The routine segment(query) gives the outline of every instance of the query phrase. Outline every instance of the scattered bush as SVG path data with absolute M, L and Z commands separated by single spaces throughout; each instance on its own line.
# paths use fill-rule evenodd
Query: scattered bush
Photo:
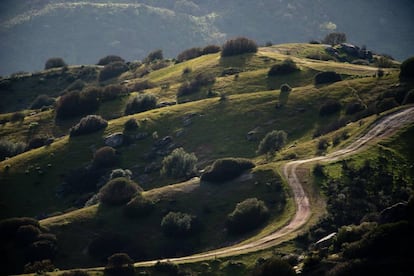
M 178 61 L 176 62 L 181 62 L 199 57 L 200 56 L 203 54 L 203 50 L 200 48 L 194 47 L 196 48 L 192 48 L 185 50 L 178 55 L 176 59 Z
M 227 227 L 229 232 L 237 234 L 244 233 L 248 231 L 252 230 L 261 224 L 267 219 L 269 215 L 269 211 L 264 202 L 255 198 L 249 198 L 237 204 L 233 212 L 228 215 L 227 222 Z
M 286 59 L 281 63 L 273 65 L 268 72 L 268 76 L 271 77 L 280 75 L 284 75 L 288 74 L 293 73 L 300 70 L 297 66 L 295 62 L 291 59 Z
M 96 115 L 89 115 L 87 116 L 82 118 L 79 123 L 74 126 L 70 129 L 70 137 L 78 136 L 91 133 L 98 131 L 107 127 L 108 124 L 109 123 L 100 116 Z
M 331 99 L 327 101 L 320 107 L 319 114 L 321 116 L 328 116 L 338 112 L 341 110 L 341 104 L 340 102 L 336 100 Z
M 126 106 L 125 111 L 125 115 L 129 115 L 137 113 L 142 112 L 156 108 L 157 102 L 157 98 L 152 94 L 141 94 L 129 100 Z
M 156 85 L 150 81 L 148 80 L 142 80 L 144 81 L 139 81 L 135 82 L 131 88 L 132 91 L 142 91 L 148 89 L 150 89 L 156 87 Z
M 24 120 L 25 116 L 26 115 L 22 112 L 14 112 L 11 117 L 10 120 L 12 122 L 22 122 Z
M 55 99 L 47 95 L 44 94 L 38 95 L 32 103 L 31 102 L 30 109 L 39 109 L 46 106 L 50 106 L 54 104 L 55 100 Z
M 332 46 L 347 42 L 346 34 L 344 33 L 338 32 L 334 32 L 326 35 L 324 39 L 323 38 L 322 43 L 332 45 Z
M 51 261 L 52 260 L 47 259 L 47 260 L 36 261 L 32 263 L 31 262 L 26 264 L 24 267 L 24 272 L 25 274 L 34 273 L 37 275 L 45 275 L 47 271 L 48 272 L 53 272 L 55 269 L 55 267 Z
M 328 71 L 324 72 L 321 72 L 316 75 L 314 80 L 316 85 L 320 84 L 324 84 L 337 82 L 342 80 L 342 77 L 337 73 L 333 71 Z
M 73 82 L 69 85 L 66 88 L 67 91 L 77 91 L 75 90 L 81 91 L 85 86 L 86 85 L 85 82 L 80 79 L 77 79 L 77 80 Z
M 161 222 L 161 227 L 164 234 L 169 237 L 181 237 L 191 233 L 194 227 L 194 217 L 188 214 L 179 212 L 170 212 L 165 216 L 164 216 Z
M 61 274 L 59 275 L 61 276 L 87 276 L 91 275 L 87 272 L 82 270 L 72 270 L 70 271 L 65 272 Z
M 113 62 L 106 65 L 104 67 L 100 72 L 99 77 L 99 81 L 105 81 L 112 78 L 117 77 L 123 73 L 129 70 L 128 66 L 124 63 L 119 61 L 115 62 Z
M 286 132 L 282 130 L 278 131 L 279 130 L 275 130 L 266 134 L 266 135 L 262 140 L 259 145 L 258 149 L 258 153 L 261 154 L 273 153 L 279 151 L 285 144 L 287 140 L 287 134 Z
M 136 119 L 135 118 L 131 118 L 127 120 L 124 124 L 124 132 L 133 131 L 137 130 L 139 127 L 139 125 Z
M 268 276 L 272 275 L 285 276 L 292 276 L 297 275 L 295 271 L 289 263 L 283 260 L 276 258 L 272 258 L 270 259 L 265 261 L 264 263 L 254 270 L 253 275 L 254 276 Z
M 55 68 L 63 67 L 68 66 L 67 65 L 62 58 L 58 57 L 54 57 L 47 60 L 45 64 L 45 70 L 53 68 Z
M 120 177 L 124 177 L 130 179 L 131 179 L 132 176 L 132 172 L 130 170 L 126 169 L 114 169 L 110 174 L 109 179 L 111 180 Z
M 31 139 L 30 140 L 27 146 L 27 150 L 38 148 L 42 147 L 42 146 L 46 145 L 46 143 L 50 138 L 42 136 L 37 136 Z
M 116 253 L 112 255 L 108 258 L 107 266 L 106 264 L 105 269 L 105 274 L 118 276 L 135 275 L 135 269 L 133 264 L 133 260 L 125 253 Z
M 23 225 L 19 227 L 16 232 L 16 240 L 22 245 L 27 245 L 33 242 L 37 239 L 41 232 L 39 228 L 33 225 Z
M 400 68 L 400 72 L 399 77 L 401 81 L 413 81 L 414 79 L 414 56 L 407 59 L 401 64 Z
M 379 69 L 380 68 L 391 68 L 395 65 L 394 64 L 391 59 L 390 59 L 386 57 L 382 56 L 380 57 L 375 61 L 377 62 L 375 62 Z
M 219 159 L 214 162 L 212 166 L 208 167 L 205 171 L 201 176 L 201 181 L 216 182 L 222 182 L 231 180 L 241 175 L 245 171 L 255 167 L 254 163 L 248 159 L 240 158 L 222 158 L 224 159 Z
M 188 81 L 183 83 L 178 89 L 177 96 L 182 96 L 189 95 L 195 93 L 196 93 L 204 86 L 213 84 L 215 81 L 215 77 L 211 75 L 204 73 L 200 73 L 196 75 L 196 76 L 192 81 L 188 82 Z
M 329 147 L 329 142 L 326 138 L 322 138 L 318 141 L 317 145 L 317 149 L 320 151 L 324 151 L 328 149 L 327 148 Z
M 288 85 L 290 84 L 284 83 L 286 84 L 282 84 L 280 87 L 281 94 L 282 93 L 288 93 L 292 91 L 292 88 Z
M 170 276 L 177 276 L 179 272 L 179 268 L 178 265 L 173 263 L 169 261 L 165 261 L 165 262 L 158 261 L 154 266 L 154 270 L 157 272 L 164 273 Z
M 57 246 L 55 243 L 48 240 L 40 240 L 31 244 L 29 248 L 28 249 L 27 256 L 30 262 L 31 261 L 39 261 L 48 259 L 53 260 L 57 252 Z
M 381 100 L 377 103 L 377 108 L 378 112 L 383 112 L 385 111 L 393 108 L 399 106 L 398 102 L 393 98 L 385 98 Z
M 240 37 L 226 41 L 222 47 L 222 49 L 221 56 L 224 57 L 238 55 L 248 53 L 256 53 L 258 49 L 258 46 L 255 41 L 249 39 L 244 37 Z
M 14 156 L 19 154 L 25 151 L 26 149 L 26 144 L 22 142 L 15 142 L 17 143 L 8 140 L 2 139 L 0 139 L 0 161 L 4 160 L 5 158 Z
M 124 63 L 126 61 L 119 56 L 113 55 L 109 55 L 102 58 L 98 61 L 97 65 L 106 65 L 115 62 L 120 62 Z
M 21 226 L 27 225 L 31 225 L 37 228 L 41 227 L 40 226 L 39 222 L 35 219 L 26 217 L 15 217 L 6 219 L 0 221 L 0 240 L 4 242 L 11 239 L 14 239 L 17 231 Z
M 123 210 L 125 215 L 128 217 L 133 218 L 142 217 L 147 215 L 153 210 L 154 206 L 154 202 L 141 195 L 137 195 L 127 203 Z
M 74 92 L 69 92 L 60 97 L 56 105 L 56 111 L 55 111 L 57 119 L 64 119 L 86 114 L 95 111 L 99 106 L 99 102 L 98 98 L 101 93 L 101 89 L 96 87 L 89 87 L 81 92 L 73 91 Z
M 102 91 L 100 95 L 100 99 L 103 101 L 107 101 L 115 99 L 126 92 L 126 88 L 124 86 L 120 85 L 108 85 L 103 88 Z
M 116 150 L 114 148 L 107 146 L 106 146 L 99 148 L 94 154 L 93 163 L 94 167 L 101 168 L 106 167 L 110 167 L 116 164 L 117 160 Z
M 221 51 L 221 47 L 217 45 L 208 45 L 204 47 L 202 51 L 202 55 L 212 54 L 213 53 L 217 53 Z
M 197 158 L 194 153 L 188 153 L 182 148 L 174 149 L 172 153 L 164 158 L 162 162 L 161 174 L 176 178 L 189 177 L 195 174 L 196 168 Z
M 147 57 L 144 59 L 144 63 L 146 63 L 148 64 L 153 62 L 157 60 L 163 60 L 163 54 L 162 50 L 159 49 L 149 53 Z
M 99 198 L 102 203 L 108 205 L 121 205 L 126 203 L 132 199 L 136 195 L 142 191 L 142 188 L 138 184 L 131 180 L 127 178 L 120 177 L 111 180 L 100 189 L 99 194 Z
M 348 103 L 345 108 L 345 111 L 346 115 L 352 115 L 359 112 L 364 110 L 366 107 L 363 103 L 359 101 L 355 101 L 355 102 Z

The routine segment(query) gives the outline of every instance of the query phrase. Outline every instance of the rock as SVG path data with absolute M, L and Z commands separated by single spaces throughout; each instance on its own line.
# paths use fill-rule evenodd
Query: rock
M 166 102 L 162 102 L 158 104 L 157 103 L 157 108 L 160 108 L 170 106 L 172 106 L 178 104 L 174 101 L 169 102 L 165 101 Z
M 124 134 L 119 132 L 110 135 L 106 137 L 105 138 L 105 145 L 109 146 L 114 148 L 122 146 L 124 142 Z

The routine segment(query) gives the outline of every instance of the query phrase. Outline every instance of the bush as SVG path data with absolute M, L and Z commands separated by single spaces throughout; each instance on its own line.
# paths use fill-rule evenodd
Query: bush
M 346 34 L 344 33 L 338 32 L 334 32 L 326 35 L 324 39 L 323 38 L 322 43 L 332 45 L 332 46 L 347 42 Z
M 100 116 L 96 115 L 89 115 L 87 116 L 82 118 L 79 123 L 74 126 L 70 129 L 70 137 L 73 137 L 87 134 L 92 133 L 98 131 L 107 127 L 108 124 L 109 123 Z
M 233 56 L 248 53 L 256 53 L 258 49 L 258 47 L 255 41 L 249 39 L 244 37 L 240 37 L 226 41 L 222 47 L 221 57 Z
M 123 73 L 129 70 L 128 66 L 125 63 L 118 61 L 117 62 L 113 62 L 106 65 L 104 67 L 100 72 L 99 77 L 99 81 L 105 81 L 112 78 L 117 77 Z
M 233 212 L 228 215 L 227 220 L 227 227 L 229 232 L 238 234 L 246 232 L 252 230 L 257 227 L 261 224 L 267 219 L 269 215 L 269 211 L 264 202 L 255 198 L 249 198 L 237 204 Z
M 161 174 L 172 177 L 178 178 L 185 177 L 189 177 L 195 174 L 196 168 L 197 158 L 194 153 L 189 153 L 185 152 L 183 148 L 174 149 L 172 153 L 164 158 L 162 162 Z
M 112 233 L 103 233 L 93 240 L 91 242 L 88 247 L 88 253 L 93 257 L 99 260 L 103 261 L 107 261 L 107 258 L 116 253 L 124 251 L 124 247 L 126 247 L 127 243 L 126 239 L 122 236 Z
M 178 55 L 176 59 L 178 61 L 176 62 L 181 62 L 192 59 L 196 58 L 202 55 L 203 53 L 202 49 L 200 48 L 194 47 L 196 48 L 192 48 L 185 50 Z
M 147 215 L 153 210 L 154 206 L 154 202 L 141 195 L 137 195 L 127 203 L 123 210 L 125 215 L 128 217 L 133 218 L 142 217 Z
M 99 198 L 102 203 L 108 205 L 121 205 L 126 203 L 132 199 L 136 195 L 142 191 L 141 187 L 133 181 L 127 178 L 119 177 L 121 178 L 116 178 L 111 180 L 100 189 L 99 194 Z
M 163 60 L 163 54 L 162 50 L 159 49 L 149 53 L 147 57 L 144 59 L 144 63 L 146 63 L 148 64 L 157 60 Z
M 130 131 L 134 131 L 138 129 L 139 127 L 139 125 L 136 119 L 135 118 L 131 118 L 127 120 L 124 124 L 124 131 L 126 132 Z
M 414 103 L 414 89 L 410 89 L 412 90 L 408 91 L 403 101 L 403 105 L 404 104 Z
M 253 275 L 254 276 L 268 276 L 272 275 L 285 276 L 292 276 L 297 275 L 295 271 L 289 263 L 280 259 L 276 258 L 272 258 L 270 259 L 265 261 L 264 263 L 254 270 Z
M 14 239 L 17 231 L 21 226 L 30 225 L 39 228 L 40 226 L 39 222 L 35 219 L 26 217 L 13 217 L 15 218 L 11 218 L 5 219 L 0 221 L 0 240 L 6 242 L 6 241 Z
M 52 260 L 46 260 L 36 261 L 32 263 L 27 263 L 24 267 L 24 273 L 27 274 L 31 273 L 35 273 L 35 275 L 47 275 L 46 272 L 53 272 L 55 269 L 55 267 L 51 261 Z
M 399 106 L 398 102 L 393 98 L 385 98 L 381 100 L 377 103 L 377 108 L 378 112 L 383 112 L 385 111 L 393 108 Z
M 48 259 L 53 260 L 57 252 L 57 247 L 55 243 L 48 240 L 40 240 L 31 244 L 29 248 L 28 249 L 27 256 L 30 262 L 31 261 L 39 261 Z
M 113 55 L 109 55 L 102 58 L 98 61 L 97 65 L 106 65 L 110 63 L 116 62 L 120 62 L 124 63 L 126 61 L 119 56 Z
M 31 102 L 30 109 L 39 109 L 46 106 L 50 106 L 54 104 L 55 100 L 55 99 L 47 95 L 44 94 L 38 95 L 32 103 Z
M 121 276 L 126 275 L 135 275 L 135 272 L 134 274 L 135 269 L 133 264 L 133 260 L 125 253 L 116 253 L 112 255 L 108 258 L 107 266 L 106 264 L 105 269 L 105 273 L 111 275 L 117 275 Z
M 26 115 L 22 112 L 14 112 L 11 117 L 10 120 L 12 122 L 22 122 L 24 120 L 25 116 Z
M 345 108 L 345 111 L 346 115 L 352 115 L 358 112 L 362 111 L 367 107 L 364 104 L 358 101 L 356 101 L 354 102 L 348 103 Z
M 33 242 L 37 239 L 41 232 L 39 228 L 33 225 L 23 225 L 19 227 L 16 232 L 16 239 L 18 242 L 19 243 L 23 245 L 27 245 Z
M 273 153 L 280 150 L 285 144 L 287 140 L 287 135 L 285 131 L 281 130 L 282 131 L 275 130 L 266 134 L 266 135 L 262 140 L 259 145 L 258 149 L 258 153 L 261 154 Z
M 179 271 L 179 269 L 178 265 L 173 263 L 169 261 L 161 262 L 162 261 L 157 261 L 157 262 L 154 266 L 154 270 L 157 272 L 164 273 L 170 276 L 174 276 L 178 275 Z
M 101 93 L 100 98 L 103 101 L 107 101 L 115 99 L 126 92 L 126 88 L 124 86 L 120 85 L 108 85 L 103 88 Z
M 139 81 L 135 82 L 131 88 L 132 91 L 140 91 L 153 88 L 157 86 L 149 80 L 142 80 L 144 81 Z
M 24 152 L 26 149 L 26 144 L 22 142 L 17 142 L 15 143 L 11 141 L 3 139 L 0 139 L 0 161 L 1 161 L 8 157 L 12 157 L 19 154 Z
M 100 89 L 96 87 L 89 87 L 81 92 L 73 91 L 74 92 L 69 92 L 60 97 L 57 102 L 55 111 L 57 119 L 64 119 L 86 114 L 95 111 L 99 106 L 99 102 L 98 98 L 101 93 Z
M 414 79 L 414 56 L 407 59 L 401 64 L 400 68 L 400 72 L 399 77 L 401 81 L 413 81 Z
M 77 79 L 77 80 L 73 82 L 69 85 L 66 88 L 67 91 L 74 91 L 79 90 L 79 91 L 83 89 L 85 86 L 86 85 L 85 82 L 80 79 Z
M 386 57 L 382 56 L 378 58 L 375 63 L 376 63 L 376 65 L 380 68 L 391 68 L 395 65 L 394 64 L 391 59 L 390 59 Z
M 164 216 L 161 222 L 161 227 L 164 234 L 169 237 L 180 237 L 184 236 L 188 234 L 193 230 L 194 222 L 194 217 L 188 214 L 179 212 L 170 212 L 165 216 Z
M 109 167 L 110 167 L 116 164 L 117 160 L 116 151 L 113 147 L 105 146 L 100 148 L 94 153 L 93 163 L 94 167 L 98 168 Z
M 326 138 L 322 138 L 318 141 L 317 148 L 319 151 L 323 151 L 327 150 L 327 149 L 329 146 L 329 142 Z
M 292 88 L 288 85 L 290 84 L 284 83 L 286 84 L 282 84 L 280 87 L 281 94 L 282 93 L 288 93 L 292 91 Z
M 125 111 L 125 115 L 129 115 L 137 113 L 142 112 L 156 108 L 157 102 L 157 98 L 152 94 L 141 94 L 129 100 L 126 106 Z
M 217 45 L 208 45 L 204 47 L 202 51 L 202 55 L 212 54 L 213 53 L 217 53 L 221 51 L 221 47 Z
M 342 80 L 342 77 L 337 73 L 333 71 L 328 71 L 324 72 L 321 72 L 316 75 L 314 80 L 316 85 L 320 84 L 324 84 L 337 82 Z
M 341 110 L 341 104 L 339 101 L 335 100 L 328 100 L 328 101 L 324 103 L 321 107 L 319 111 L 319 115 L 322 116 L 328 116 L 338 112 Z
M 216 182 L 222 182 L 231 180 L 241 175 L 245 171 L 255 167 L 254 163 L 248 159 L 240 158 L 222 158 L 224 159 L 219 159 L 214 162 L 212 166 L 208 167 L 205 171 L 201 176 L 201 181 Z
M 42 136 L 37 136 L 31 139 L 30 140 L 27 146 L 27 150 L 38 148 L 42 147 L 42 146 L 46 145 L 46 143 L 50 138 Z
M 273 65 L 268 72 L 268 76 L 271 77 L 280 75 L 284 75 L 288 74 L 293 73 L 300 70 L 292 59 L 286 59 L 281 63 Z
M 53 57 L 55 58 L 50 58 L 46 61 L 45 66 L 45 70 L 53 68 L 55 68 L 63 67 L 68 66 L 67 65 L 62 58 L 58 57 Z
M 196 77 L 190 82 L 184 82 L 178 89 L 177 96 L 183 96 L 192 94 L 197 92 L 200 91 L 201 87 L 212 84 L 215 82 L 215 77 L 211 75 L 204 73 L 200 73 L 196 75 Z
M 72 271 L 65 272 L 59 275 L 62 276 L 89 276 L 88 272 L 81 270 L 70 270 Z

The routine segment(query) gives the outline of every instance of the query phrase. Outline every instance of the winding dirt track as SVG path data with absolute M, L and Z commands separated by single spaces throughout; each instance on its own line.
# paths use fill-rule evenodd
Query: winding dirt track
M 271 234 L 257 240 L 248 243 L 235 245 L 215 250 L 178 258 L 174 258 L 141 262 L 134 264 L 137 266 L 147 266 L 155 264 L 158 261 L 165 261 L 167 260 L 178 263 L 191 262 L 219 257 L 235 255 L 266 249 L 282 242 L 287 236 L 296 232 L 307 222 L 311 214 L 311 208 L 309 200 L 303 189 L 297 174 L 297 168 L 301 165 L 312 162 L 331 162 L 355 153 L 370 144 L 393 134 L 404 125 L 414 122 L 414 106 L 409 108 L 395 112 L 375 122 L 368 132 L 367 132 L 352 143 L 344 148 L 327 155 L 301 160 L 293 161 L 288 163 L 283 166 L 283 174 L 292 189 L 296 205 L 296 214 L 288 224 Z

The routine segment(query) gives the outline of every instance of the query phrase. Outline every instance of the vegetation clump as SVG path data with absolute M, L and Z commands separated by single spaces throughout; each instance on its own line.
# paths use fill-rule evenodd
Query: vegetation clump
M 109 55 L 102 58 L 98 61 L 97 65 L 104 65 L 102 66 L 115 62 L 120 62 L 124 63 L 125 61 L 124 59 L 119 56 L 115 55 Z
M 196 75 L 196 76 L 193 80 L 188 82 L 188 81 L 183 83 L 178 89 L 177 96 L 183 96 L 192 94 L 196 93 L 200 91 L 201 87 L 213 84 L 215 81 L 215 77 L 209 74 L 204 73 L 200 73 Z
M 151 200 L 140 194 L 138 194 L 133 198 L 125 205 L 124 210 L 123 210 L 126 217 L 132 218 L 143 217 L 149 214 L 153 209 L 155 205 L 155 203 Z
M 101 93 L 101 89 L 96 87 L 90 87 L 85 89 L 81 92 L 75 91 L 69 92 L 60 97 L 58 101 L 57 101 L 55 113 L 57 119 L 65 119 L 73 117 L 90 113 L 96 110 L 99 106 L 99 96 Z
M 344 43 L 347 41 L 347 38 L 345 33 L 337 32 L 333 32 L 328 34 L 327 34 L 323 40 L 322 39 L 322 43 L 327 44 L 334 46 L 339 44 Z
M 30 109 L 41 109 L 39 108 L 50 106 L 54 104 L 55 103 L 55 99 L 45 94 L 40 94 L 42 95 L 38 95 L 32 103 L 31 102 Z
M 227 226 L 229 233 L 235 234 L 239 234 L 247 232 L 253 230 L 265 221 L 266 221 L 269 216 L 269 212 L 264 202 L 255 198 L 249 198 L 237 204 L 233 212 L 228 215 L 227 220 Z
M 201 176 L 201 181 L 216 182 L 222 182 L 231 180 L 239 176 L 247 170 L 252 169 L 250 168 L 256 167 L 254 163 L 248 159 L 240 158 L 225 158 L 216 160 L 210 167 L 209 166 Z
M 288 262 L 278 258 L 271 258 L 271 259 L 264 261 L 264 263 L 260 265 L 254 270 L 252 275 L 255 276 L 268 276 L 272 275 L 289 276 L 293 276 L 297 275 L 295 271 L 291 265 Z
M 67 65 L 62 58 L 58 57 L 53 57 L 48 59 L 45 64 L 45 70 L 53 68 L 55 68 L 63 67 L 68 66 Z
M 291 59 L 287 58 L 289 59 L 286 59 L 281 63 L 273 65 L 268 72 L 268 76 L 270 77 L 289 74 L 296 72 L 300 70 L 297 66 L 295 62 Z
M 126 106 L 125 111 L 125 115 L 129 115 L 142 112 L 153 109 L 156 107 L 157 103 L 157 98 L 152 94 L 141 94 L 129 100 Z
M 281 130 L 274 130 L 270 132 L 266 134 L 266 135 L 259 144 L 257 152 L 260 154 L 272 154 L 280 150 L 285 144 L 287 140 L 287 134 L 285 131 Z
M 119 61 L 115 61 L 117 62 L 113 62 L 106 65 L 104 67 L 100 72 L 99 77 L 99 81 L 105 81 L 112 78 L 117 77 L 123 73 L 129 70 L 128 66 L 123 62 Z
M 74 126 L 70 129 L 70 137 L 73 137 L 92 133 L 98 131 L 107 127 L 108 123 L 108 122 L 98 115 L 89 115 L 87 116 L 82 118 L 79 122 L 79 123 Z
M 19 154 L 24 152 L 26 149 L 26 144 L 22 142 L 13 142 L 9 140 L 4 139 L 0 139 L 0 162 L 8 157 L 12 157 Z
M 321 72 L 316 75 L 314 80 L 316 85 L 323 84 L 327 84 L 337 82 L 342 80 L 342 77 L 337 73 L 333 71 L 328 71 L 324 72 Z
M 400 67 L 400 72 L 399 77 L 401 81 L 413 81 L 414 79 L 414 57 L 410 57 L 403 62 Z
M 94 167 L 99 168 L 111 167 L 112 166 L 116 164 L 117 160 L 116 150 L 114 148 L 107 146 L 106 146 L 99 148 L 94 154 L 93 163 Z
M 162 162 L 161 174 L 172 177 L 179 178 L 185 177 L 189 177 L 195 174 L 196 168 L 197 158 L 194 153 L 188 153 L 182 148 L 174 149 L 172 153 L 164 158 Z
M 124 132 L 133 131 L 137 130 L 139 127 L 139 125 L 136 119 L 135 118 L 131 118 L 127 120 L 124 124 Z
M 158 60 L 163 60 L 163 51 L 160 49 L 156 50 L 155 50 L 151 52 L 150 52 L 144 60 L 144 63 L 148 64 L 154 62 Z
M 255 41 L 249 39 L 244 37 L 240 37 L 226 41 L 222 47 L 221 57 L 225 57 L 239 55 L 247 53 L 256 53 L 258 49 L 258 46 Z
M 113 100 L 126 93 L 126 89 L 124 86 L 120 85 L 114 85 L 109 85 L 104 87 L 101 92 L 100 95 L 100 100 L 103 101 L 108 101 Z
M 135 196 L 143 190 L 138 184 L 127 178 L 120 177 L 111 180 L 100 189 L 99 194 L 99 199 L 103 204 L 116 206 L 117 205 L 123 205 L 129 201 Z
M 189 214 L 185 213 L 177 212 L 170 212 L 165 216 L 164 216 L 161 222 L 161 227 L 164 234 L 169 237 L 181 237 L 191 233 L 192 230 L 194 230 L 195 218 Z
M 131 276 L 135 275 L 135 269 L 133 263 L 134 263 L 130 256 L 128 254 L 124 253 L 116 253 L 108 257 L 108 261 L 105 267 L 105 274 L 111 275 L 122 276 Z
M 321 116 L 327 116 L 331 115 L 340 111 L 342 106 L 340 102 L 336 100 L 331 99 L 327 101 L 320 107 L 319 114 Z

